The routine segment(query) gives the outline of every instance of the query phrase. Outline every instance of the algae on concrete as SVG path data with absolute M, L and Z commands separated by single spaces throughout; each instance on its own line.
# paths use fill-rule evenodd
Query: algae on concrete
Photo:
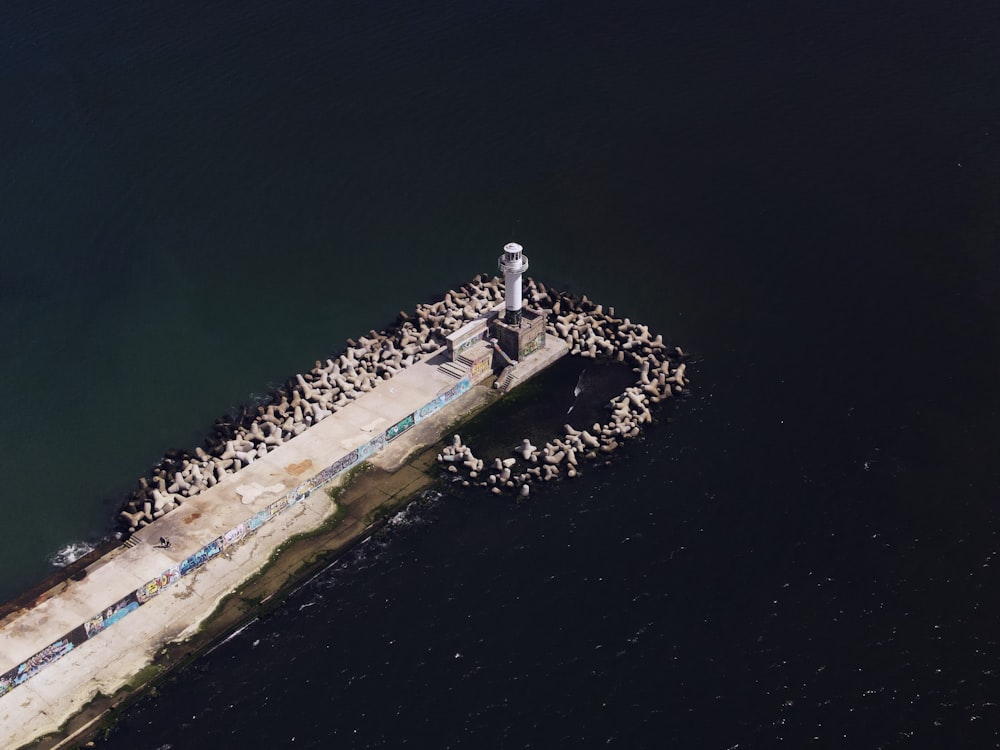
M 54 732 L 22 746 L 43 750 L 63 748 L 110 731 L 121 712 L 178 669 L 182 669 L 248 621 L 280 605 L 298 583 L 307 578 L 379 529 L 396 511 L 438 480 L 436 456 L 446 438 L 501 398 L 495 390 L 478 385 L 454 403 L 460 413 L 445 422 L 443 411 L 423 421 L 398 447 L 409 446 L 391 457 L 377 456 L 345 473 L 325 493 L 335 508 L 316 528 L 293 535 L 276 547 L 261 568 L 222 598 L 191 635 L 180 641 L 168 643 L 157 651 L 155 661 L 140 670 L 112 695 L 99 693 Z

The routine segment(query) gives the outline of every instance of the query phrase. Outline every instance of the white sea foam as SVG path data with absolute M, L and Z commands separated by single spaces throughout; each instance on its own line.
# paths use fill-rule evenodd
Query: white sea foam
M 90 552 L 96 547 L 90 543 L 77 541 L 69 543 L 55 553 L 49 558 L 49 562 L 54 566 L 59 567 L 64 567 L 74 562 Z
M 402 510 L 394 514 L 389 520 L 389 524 L 393 526 L 405 526 L 411 524 L 414 520 L 414 515 L 409 512 L 409 508 L 407 507 Z
M 256 616 L 254 618 L 238 629 L 229 635 L 223 640 L 209 650 L 206 654 L 210 654 L 220 647 L 242 634 L 245 631 L 251 626 L 259 620 Z

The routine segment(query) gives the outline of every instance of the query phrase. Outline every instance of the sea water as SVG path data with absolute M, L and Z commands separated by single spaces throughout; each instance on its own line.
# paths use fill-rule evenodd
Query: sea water
M 107 535 L 120 498 L 168 448 L 197 446 L 215 417 L 259 396 L 405 309 L 494 266 L 504 242 L 521 241 L 536 277 L 610 305 L 694 354 L 692 398 L 666 407 L 657 426 L 618 462 L 523 505 L 457 489 L 420 501 L 378 538 L 159 690 L 159 697 L 122 718 L 107 746 L 374 746 L 553 747 L 989 746 L 996 743 L 996 606 L 997 286 L 995 8 L 987 3 L 952 10 L 935 3 L 748 5 L 741 3 L 214 3 L 48 3 L 14 4 L 0 34 L 5 155 L 0 206 L 3 419 L 0 590 L 7 597 L 47 573 L 53 552 Z

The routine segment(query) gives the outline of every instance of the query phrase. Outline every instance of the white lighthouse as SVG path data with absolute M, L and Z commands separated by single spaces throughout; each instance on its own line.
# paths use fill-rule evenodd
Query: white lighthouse
M 521 276 L 529 267 L 528 258 L 522 254 L 522 245 L 512 242 L 504 245 L 504 254 L 498 258 L 498 269 L 503 273 L 505 281 L 505 311 L 504 322 L 510 325 L 517 325 L 521 322 L 522 310 L 522 289 Z

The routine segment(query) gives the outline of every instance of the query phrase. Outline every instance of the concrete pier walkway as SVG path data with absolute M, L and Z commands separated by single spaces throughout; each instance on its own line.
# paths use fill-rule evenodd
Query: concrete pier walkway
M 398 373 L 317 424 L 136 533 L 127 545 L 90 564 L 81 580 L 68 580 L 31 607 L 11 614 L 0 623 L 0 676 L 18 672 L 31 678 L 7 685 L 0 694 L 0 748 L 17 748 L 42 735 L 54 732 L 99 693 L 111 695 L 150 663 L 161 646 L 193 635 L 222 599 L 258 571 L 285 540 L 318 527 L 336 511 L 326 491 L 312 491 L 327 481 L 339 481 L 345 468 L 364 459 L 388 471 L 398 470 L 416 447 L 437 442 L 455 419 L 479 406 L 489 397 L 483 386 L 455 388 L 461 381 L 438 368 L 445 358 L 441 352 Z M 550 335 L 546 347 L 522 361 L 523 380 L 567 353 L 565 341 Z M 65 639 L 71 632 L 87 634 L 77 643 Z M 158 545 L 161 536 L 170 540 L 167 549 Z M 427 416 L 414 421 L 408 417 L 423 411 Z

